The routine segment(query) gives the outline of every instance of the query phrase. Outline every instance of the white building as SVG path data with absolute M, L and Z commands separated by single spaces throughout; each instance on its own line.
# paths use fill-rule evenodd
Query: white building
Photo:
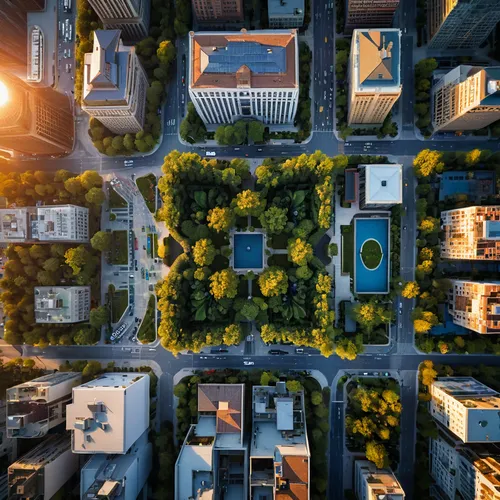
M 196 109 L 205 124 L 227 124 L 242 118 L 255 118 L 269 125 L 292 125 L 297 111 L 299 92 L 299 63 L 298 38 L 296 29 L 286 30 L 248 31 L 244 29 L 239 32 L 189 32 L 189 95 Z
M 308 442 L 305 415 L 304 396 L 302 391 L 291 393 L 287 391 L 285 382 L 278 382 L 275 387 L 269 386 L 253 386 L 253 405 L 252 412 L 253 418 L 250 457 L 250 498 L 257 499 L 273 498 L 283 500 L 308 500 L 310 496 L 310 454 Z
M 436 493 L 433 498 L 443 498 L 451 500 L 458 498 L 465 500 L 487 499 L 500 500 L 500 463 L 497 449 L 489 450 L 463 445 L 456 441 L 444 431 L 440 430 L 438 437 L 429 439 L 429 460 L 430 472 L 435 482 L 432 488 Z
M 89 0 L 90 4 L 101 20 L 106 30 L 121 30 L 126 41 L 134 41 L 143 39 L 148 37 L 151 0 Z
M 50 429 L 64 423 L 66 415 L 66 406 L 71 400 L 71 394 L 72 388 L 81 383 L 81 373 L 57 372 L 9 388 L 6 392 L 7 402 L 7 432 L 9 437 L 16 438 L 32 438 L 45 436 Z
M 94 454 L 81 470 L 80 493 L 82 499 L 95 500 L 105 498 L 120 500 L 136 500 L 147 481 L 152 467 L 152 445 L 148 441 L 148 431 L 145 431 L 125 455 L 116 455 Z
M 98 378 L 90 381 L 73 389 L 73 402 L 67 406 L 66 430 L 71 430 L 72 436 L 72 449 L 74 453 L 91 454 L 99 453 L 118 454 L 126 454 L 132 445 L 149 428 L 149 406 L 150 402 L 149 391 L 150 380 L 148 375 L 143 373 L 105 373 Z
M 359 500 L 377 500 L 381 499 L 394 500 L 404 500 L 405 494 L 399 482 L 391 470 L 385 469 L 378 469 L 373 462 L 366 460 L 355 460 L 355 494 Z
M 8 468 L 9 499 L 21 500 L 26 499 L 36 499 L 40 498 L 51 499 L 64 484 L 77 472 L 79 464 L 79 457 L 71 452 L 70 440 L 67 435 L 54 435 L 49 437 L 22 457 Z
M 304 13 L 305 9 L 304 4 L 304 0 L 267 0 L 268 6 L 268 12 L 269 28 L 272 29 L 295 28 L 301 28 L 304 23 Z
M 88 208 L 69 204 L 67 205 L 59 205 L 0 209 L 0 243 L 87 243 L 89 239 L 88 217 L 89 213 Z
M 432 398 L 430 402 L 430 414 L 444 427 L 452 432 L 465 443 L 492 443 L 500 441 L 500 398 L 498 393 L 471 377 L 447 377 L 438 379 L 432 383 L 430 390 Z
M 60 286 L 45 286 L 43 287 L 35 287 L 34 292 L 34 310 L 36 323 L 75 323 L 89 320 L 90 312 L 91 286 L 70 286 L 66 287 Z
M 133 46 L 125 46 L 120 42 L 120 30 L 95 30 L 93 52 L 85 54 L 84 81 L 83 86 L 82 109 L 98 120 L 111 131 L 116 134 L 137 133 L 143 129 L 145 116 L 146 92 L 149 85 L 147 75 L 140 62 Z
M 388 209 L 397 204 L 402 203 L 402 165 L 385 164 L 377 165 L 359 165 L 359 172 L 360 209 Z
M 248 468 L 247 445 L 244 439 L 244 384 L 198 384 L 198 423 L 190 427 L 175 466 L 175 500 L 202 499 L 216 498 L 216 493 L 224 489 L 227 498 L 248 498 Z

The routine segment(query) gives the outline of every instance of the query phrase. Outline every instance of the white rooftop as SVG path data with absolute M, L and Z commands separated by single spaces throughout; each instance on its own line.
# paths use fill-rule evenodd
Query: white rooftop
M 74 453 L 90 454 L 95 453 L 111 453 L 124 454 L 149 426 L 149 375 L 142 373 L 107 373 L 94 380 L 73 389 L 73 403 L 67 406 L 67 414 L 66 429 L 72 431 L 72 448 Z
M 293 430 L 293 403 L 292 398 L 279 398 L 276 403 L 277 415 L 277 430 Z
M 402 165 L 393 165 L 385 164 L 383 165 L 359 165 L 365 168 L 365 204 L 396 204 L 402 202 Z

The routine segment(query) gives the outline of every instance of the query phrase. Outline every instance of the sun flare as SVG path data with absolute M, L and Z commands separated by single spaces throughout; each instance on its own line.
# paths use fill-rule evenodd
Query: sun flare
M 0 82 L 0 106 L 1 106 L 5 105 L 8 101 L 9 99 L 9 95 L 8 90 L 5 84 L 1 81 Z

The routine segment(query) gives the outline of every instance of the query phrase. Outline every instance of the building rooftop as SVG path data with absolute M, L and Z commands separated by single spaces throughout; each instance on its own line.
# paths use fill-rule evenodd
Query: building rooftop
M 396 204 L 402 202 L 402 165 L 388 165 L 359 165 L 365 168 L 365 204 Z
M 244 395 L 244 384 L 198 384 L 198 412 L 203 413 L 207 412 L 214 413 L 216 417 L 216 433 L 235 433 L 242 434 L 242 414 Z
M 88 319 L 90 308 L 90 299 L 88 302 L 88 308 L 79 315 L 76 310 L 79 305 L 83 308 L 85 304 L 78 304 L 78 294 L 87 294 L 90 298 L 90 286 L 58 286 L 52 287 L 48 286 L 46 287 L 35 287 L 34 292 L 34 305 L 35 321 L 38 323 L 72 323 Z
M 72 431 L 73 453 L 114 453 L 123 454 L 127 452 L 131 446 L 149 426 L 149 375 L 142 373 L 106 373 L 97 378 L 73 389 L 73 402 L 67 406 L 67 415 L 66 428 Z
M 0 209 L 0 242 L 11 242 L 15 243 L 17 241 L 22 242 L 28 238 L 28 213 L 26 208 L 9 208 L 5 209 Z
M 304 0 L 268 0 L 268 15 L 271 17 L 288 16 L 297 15 L 302 15 L 304 12 Z
M 356 69 L 354 83 L 356 91 L 373 91 L 374 88 L 384 88 L 391 87 L 398 90 L 401 84 L 400 75 L 400 61 L 401 57 L 400 46 L 401 30 L 387 28 L 385 29 L 360 29 L 354 30 L 353 37 L 353 43 L 358 48 L 353 55 L 355 58 L 354 65 Z
M 133 48 L 123 46 L 120 42 L 121 30 L 94 30 L 94 37 L 93 52 L 85 54 L 83 100 L 86 105 L 103 105 L 126 104 L 127 94 L 127 73 L 130 54 Z
M 191 46 L 191 63 L 190 88 L 294 88 L 298 86 L 296 61 L 297 57 L 297 30 L 249 31 L 244 29 L 240 32 L 208 32 L 190 33 Z
M 391 470 L 385 469 L 379 469 L 371 462 L 367 460 L 356 460 L 356 475 L 360 471 L 366 484 L 367 494 L 363 499 L 370 500 L 404 500 L 405 494 L 399 482 Z

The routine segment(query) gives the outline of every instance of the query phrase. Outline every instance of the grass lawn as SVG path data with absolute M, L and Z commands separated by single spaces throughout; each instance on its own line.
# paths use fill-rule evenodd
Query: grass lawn
M 128 265 L 128 236 L 126 230 L 120 230 L 118 231 L 113 231 L 112 234 L 111 259 L 111 263 L 114 265 Z
M 287 247 L 288 239 L 290 239 L 291 235 L 292 234 L 286 233 L 282 233 L 277 235 L 272 235 L 268 240 L 268 246 L 269 246 L 274 249 L 286 249 Z
M 379 265 L 382 258 L 382 252 L 380 244 L 374 240 L 367 240 L 363 245 L 361 249 L 361 257 L 363 262 L 368 269 L 375 269 Z
M 285 254 L 275 254 L 268 257 L 268 266 L 278 266 L 287 269 L 291 267 L 292 263 L 288 260 L 288 256 Z
M 109 203 L 109 207 L 112 208 L 124 208 L 128 206 L 128 204 L 124 198 L 123 198 L 110 186 L 108 189 Z
M 154 341 L 156 337 L 155 326 L 155 317 L 156 303 L 155 296 L 151 295 L 149 299 L 147 309 L 137 335 L 139 340 L 143 343 L 150 343 Z
M 136 179 L 137 186 L 143 197 L 150 212 L 153 213 L 155 212 L 155 200 L 156 176 L 152 173 L 145 176 Z
M 127 308 L 129 304 L 128 290 L 118 290 L 114 292 L 111 304 L 112 304 L 112 323 L 117 323 Z
M 351 274 L 351 277 L 354 277 L 354 233 L 352 229 L 347 231 L 344 230 L 344 228 L 348 228 L 352 226 L 341 226 L 342 240 L 341 247 L 342 255 L 342 272 Z
M 229 265 L 229 259 L 221 255 L 216 255 L 214 261 L 210 267 L 211 268 L 213 272 L 220 271 L 227 268 Z
M 154 258 L 158 257 L 158 235 L 155 233 L 149 233 L 148 236 L 151 240 L 151 249 L 152 257 Z

